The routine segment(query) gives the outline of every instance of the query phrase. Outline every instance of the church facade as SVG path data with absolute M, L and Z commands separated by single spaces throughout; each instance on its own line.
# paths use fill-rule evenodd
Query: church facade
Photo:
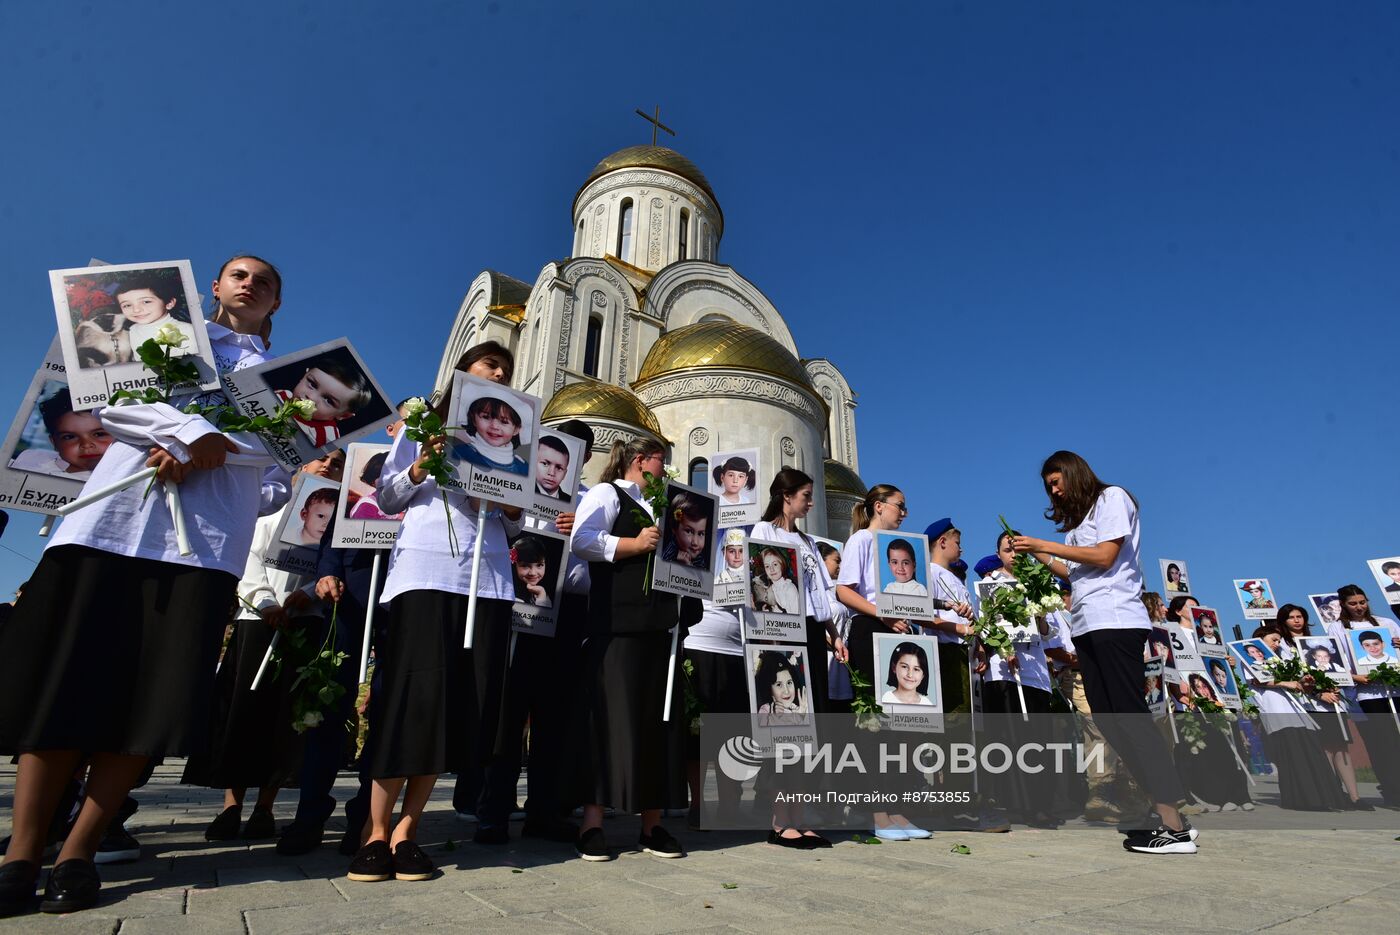
M 546 425 L 578 417 L 594 428 L 597 446 L 584 479 L 594 483 L 613 440 L 649 435 L 670 446 L 669 462 L 682 467 L 698 486 L 704 459 L 720 451 L 757 447 L 761 455 L 760 502 L 766 501 L 766 485 L 779 466 L 794 466 L 814 477 L 814 508 L 806 523 L 808 533 L 843 540 L 849 532 L 849 508 L 866 493 L 859 476 L 855 419 L 856 395 L 830 359 L 801 357 L 788 323 L 755 285 L 717 259 L 725 221 L 716 195 L 700 170 L 681 154 L 662 146 L 642 145 L 619 150 L 596 164 L 574 198 L 572 258 L 544 264 L 532 284 L 489 269 L 475 277 L 458 311 L 442 357 L 435 386 L 449 386 L 452 367 L 466 349 L 483 340 L 496 339 L 515 353 L 514 388 L 544 398 Z

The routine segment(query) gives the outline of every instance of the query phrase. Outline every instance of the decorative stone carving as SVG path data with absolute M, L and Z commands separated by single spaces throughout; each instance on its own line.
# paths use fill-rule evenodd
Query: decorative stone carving
M 796 454 L 797 448 L 793 438 L 784 436 L 781 440 L 781 449 L 783 453 L 788 456 L 792 456 Z
M 778 403 L 819 424 L 824 420 L 825 414 L 818 403 L 809 393 L 800 391 L 788 384 L 765 376 L 711 373 L 702 375 L 663 377 L 635 389 L 640 398 L 650 406 L 679 399 L 715 397 L 758 398 Z
M 708 444 L 710 436 L 708 430 L 703 427 L 697 427 L 692 430 L 690 434 L 690 441 L 693 446 L 703 446 Z
M 712 217 L 717 228 L 720 224 L 718 206 L 708 195 L 696 186 L 679 176 L 655 170 L 637 169 L 611 172 L 593 182 L 576 198 L 575 205 L 587 205 L 606 193 L 616 193 L 619 189 L 653 186 L 679 193 L 694 203 Z
M 665 306 L 657 310 L 657 316 L 666 322 L 669 317 L 670 311 L 676 301 L 693 291 L 707 291 L 719 293 L 730 299 L 752 314 L 767 334 L 772 335 L 773 330 L 766 314 L 740 292 L 727 284 L 711 279 L 697 279 L 682 283 L 667 293 Z
M 650 204 L 650 223 L 648 253 L 648 266 L 658 269 L 662 262 L 662 236 L 664 201 L 658 197 L 652 197 Z

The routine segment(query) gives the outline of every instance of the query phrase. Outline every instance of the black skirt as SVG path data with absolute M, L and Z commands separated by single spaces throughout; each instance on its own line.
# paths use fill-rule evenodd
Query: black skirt
M 726 654 L 687 648 L 684 652 L 684 659 L 691 664 L 692 671 L 688 678 L 689 686 L 700 706 L 702 723 L 706 714 L 743 714 L 748 712 L 748 696 L 744 655 Z M 699 732 L 687 730 L 687 760 L 713 759 L 716 751 L 706 751 L 707 756 L 701 757 Z
M 1198 711 L 1179 712 L 1177 725 L 1179 741 L 1174 752 L 1178 775 L 1188 791 L 1198 799 L 1217 806 L 1227 803 L 1240 804 L 1251 801 L 1248 785 L 1248 776 L 1240 769 L 1230 745 L 1230 739 L 1222 729 Z M 1191 746 L 1182 733 L 1182 721 L 1187 718 L 1195 718 L 1201 729 L 1204 743 L 1198 754 L 1191 754 Z
M 665 632 L 593 635 L 585 643 L 582 673 L 581 726 L 577 732 L 580 775 L 572 804 L 602 804 L 629 814 L 649 809 L 683 808 L 688 804 L 685 768 L 685 726 L 681 664 L 678 656 L 669 720 L 662 720 L 672 634 Z
M 508 668 L 511 601 L 478 598 L 472 650 L 463 649 L 468 596 L 438 591 L 418 590 L 400 594 L 389 604 L 385 643 L 377 656 L 381 682 L 370 695 L 369 730 L 373 739 L 369 768 L 372 778 L 392 778 L 458 772 L 480 766 L 499 753 L 498 744 L 510 741 L 502 727 L 506 675 Z
M 1299 727 L 1290 727 L 1265 734 L 1265 746 L 1270 758 L 1277 768 L 1281 808 L 1293 810 L 1321 811 L 1347 808 L 1348 801 L 1342 790 L 1339 779 L 1314 737 L 1315 732 Z
M 10 620 L 0 631 L 0 753 L 46 750 L 75 750 L 163 757 L 184 755 L 202 747 L 213 697 L 213 676 L 224 629 L 232 610 L 237 579 L 227 572 L 123 556 L 79 545 L 62 545 L 46 550 Z
M 270 662 L 257 691 L 250 689 L 276 630 L 259 620 L 237 620 L 233 635 L 215 679 L 215 697 L 206 750 L 192 752 L 182 778 L 182 783 L 219 789 L 280 788 L 297 774 L 301 755 L 301 736 L 292 728 L 291 687 L 296 678 L 297 661 L 285 656 L 280 667 L 275 659 Z M 313 634 L 320 618 L 301 618 L 292 624 L 299 627 L 310 626 Z

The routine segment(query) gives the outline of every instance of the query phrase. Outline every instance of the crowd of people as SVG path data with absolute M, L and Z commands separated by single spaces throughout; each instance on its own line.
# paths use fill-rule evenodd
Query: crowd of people
M 194 554 L 181 555 L 166 502 L 130 487 L 65 518 L 0 631 L 0 752 L 18 756 L 11 831 L 0 868 L 0 915 L 84 910 L 100 896 L 97 863 L 138 858 L 141 846 L 123 827 L 139 806 L 139 790 L 161 759 L 186 757 L 184 782 L 224 790 L 224 808 L 204 831 L 209 841 L 277 838 L 277 854 L 302 855 L 323 844 L 357 693 L 356 661 L 372 605 L 374 660 L 357 794 L 345 803 L 347 875 L 352 881 L 425 880 L 438 871 L 418 841 L 424 811 L 440 775 L 454 773 L 453 808 L 476 821 L 476 844 L 507 842 L 528 724 L 528 791 L 522 835 L 569 845 L 586 862 L 612 859 L 604 818 L 610 812 L 641 815 L 640 849 L 658 858 L 683 858 L 684 848 L 662 819 L 685 809 L 698 816 L 709 767 L 686 727 L 684 680 L 704 713 L 750 713 L 742 608 L 649 589 L 649 563 L 661 540 L 644 484 L 664 469 L 666 449 L 647 437 L 613 443 L 599 481 L 551 523 L 438 486 L 430 468 L 450 439 L 413 440 L 396 422 L 371 495 L 378 515 L 404 517 L 377 591 L 371 550 L 334 548 L 334 517 L 315 525 L 319 556 L 314 574 L 280 571 L 265 563 L 292 480 L 247 436 L 228 435 L 174 405 L 150 403 L 97 410 L 110 443 L 91 469 L 93 489 L 150 466 L 181 491 Z M 930 593 L 938 595 L 936 621 L 893 620 L 879 613 L 876 533 L 900 529 L 910 507 L 900 488 L 876 483 L 853 512 L 852 534 L 840 552 L 801 530 L 813 503 L 813 478 L 788 466 L 769 479 L 761 521 L 740 535 L 717 530 L 717 566 L 741 566 L 745 536 L 791 548 L 802 570 L 794 582 L 779 551 L 762 556 L 773 608 L 804 608 L 806 659 L 829 662 L 800 675 L 779 657 L 763 671 L 764 716 L 850 713 L 857 695 L 850 673 L 865 674 L 888 704 L 925 704 L 935 660 L 943 711 L 1021 714 L 1079 711 L 1087 735 L 1107 741 L 1116 756 L 1075 799 L 1072 790 L 1009 780 L 986 787 L 950 820 L 967 830 L 1006 831 L 1010 820 L 1051 828 L 1071 809 L 1126 826 L 1125 848 L 1140 853 L 1194 853 L 1193 810 L 1252 807 L 1234 728 L 1204 717 L 1190 692 L 1174 685 L 1174 718 L 1203 718 L 1204 742 L 1175 743 L 1165 730 L 1125 730 L 1113 715 L 1149 716 L 1143 660 L 1153 625 L 1191 627 L 1191 597 L 1144 594 L 1137 503 L 1125 488 L 1104 483 L 1078 454 L 1059 451 L 1039 471 L 1061 543 L 1007 532 L 974 570 L 981 579 L 1012 580 L 1017 556 L 1031 554 L 1063 582 L 1064 608 L 1044 615 L 1009 659 L 987 651 L 974 637 L 976 613 L 958 527 L 948 518 L 928 525 Z M 1364 808 L 1349 756 L 1353 723 L 1364 738 L 1387 805 L 1400 805 L 1400 747 L 1389 719 L 1391 691 L 1358 677 L 1355 692 L 1330 697 L 1301 683 L 1254 683 L 1285 808 Z M 270 262 L 241 254 L 219 269 L 208 331 L 222 372 L 265 362 L 282 279 Z M 571 537 L 554 635 L 511 634 L 511 604 L 518 599 L 512 541 L 532 526 Z M 336 672 L 344 691 L 323 718 L 297 725 L 289 713 L 295 670 L 264 671 L 275 635 L 295 631 L 347 658 Z M 771 770 L 757 777 L 754 806 L 771 812 L 770 844 L 803 849 L 831 846 L 801 807 L 776 800 Z M 455 369 L 494 383 L 509 384 L 515 363 L 507 348 L 490 341 L 466 350 Z M 1363 626 L 1400 642 L 1395 622 L 1372 615 L 1363 591 L 1348 585 L 1333 632 Z M 1287 604 L 1255 634 L 1284 654 L 1310 626 L 1303 608 Z M 930 837 L 931 832 L 897 811 L 871 813 L 873 834 L 890 842 Z M 937 660 L 917 642 L 901 642 L 878 673 L 873 636 L 920 633 L 937 637 Z M 764 485 L 747 463 L 715 467 L 736 496 Z M 299 788 L 295 817 L 277 836 L 273 801 L 286 785 Z M 717 769 L 718 809 L 733 814 L 745 790 Z M 338 482 L 345 456 L 336 450 L 302 470 Z M 554 428 L 594 448 L 591 427 L 575 419 Z M 35 899 L 44 862 L 58 847 L 40 899 Z M 1128 827 L 1150 811 L 1156 817 L 1145 831 Z

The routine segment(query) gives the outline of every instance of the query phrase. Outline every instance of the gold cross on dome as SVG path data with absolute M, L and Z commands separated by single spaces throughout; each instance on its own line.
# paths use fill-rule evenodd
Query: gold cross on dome
M 640 109 L 636 109 L 635 113 L 652 124 L 652 144 L 654 147 L 657 143 L 657 133 L 658 129 L 663 130 L 674 137 L 676 132 L 659 121 L 659 105 L 655 107 L 653 115 L 648 115 Z

